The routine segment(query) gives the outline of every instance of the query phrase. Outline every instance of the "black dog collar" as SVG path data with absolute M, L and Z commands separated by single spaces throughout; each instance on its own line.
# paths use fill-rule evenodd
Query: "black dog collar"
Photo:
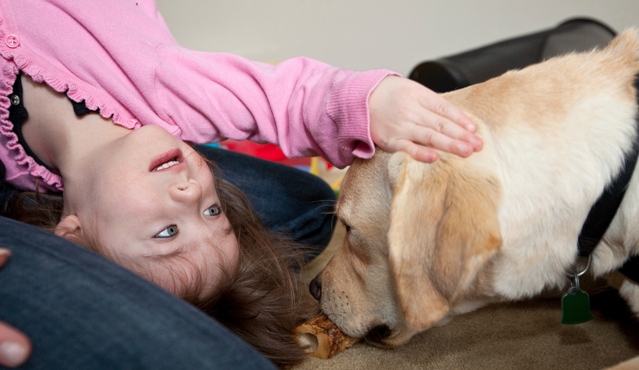
M 624 167 L 606 190 L 603 193 L 591 209 L 583 226 L 578 241 L 579 256 L 588 258 L 602 238 L 613 219 L 622 201 L 636 165 L 639 152 L 639 114 L 636 116 L 636 122 L 637 130 L 635 134 L 635 139 L 632 150 L 626 154 Z M 639 284 L 639 255 L 635 255 L 628 260 L 619 270 L 628 278 Z M 639 74 L 635 79 L 634 86 L 636 90 L 636 100 L 639 104 Z

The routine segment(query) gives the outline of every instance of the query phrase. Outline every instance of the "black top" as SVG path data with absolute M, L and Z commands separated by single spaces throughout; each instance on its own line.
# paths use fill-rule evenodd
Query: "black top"
M 35 154 L 28 145 L 22 134 L 22 125 L 28 117 L 28 112 L 23 103 L 23 90 L 21 82 L 21 75 L 18 75 L 13 86 L 13 93 L 9 97 L 11 104 L 9 108 L 9 119 L 13 125 L 13 132 L 17 135 L 19 143 L 21 144 L 27 154 L 35 160 L 39 164 L 43 166 L 53 173 L 59 173 L 56 169 L 52 168 L 35 155 Z M 77 116 L 81 117 L 90 113 L 96 113 L 100 110 L 95 111 L 88 109 L 84 101 L 78 102 L 69 99 Z M 0 179 L 4 179 L 6 170 L 2 163 L 0 170 Z

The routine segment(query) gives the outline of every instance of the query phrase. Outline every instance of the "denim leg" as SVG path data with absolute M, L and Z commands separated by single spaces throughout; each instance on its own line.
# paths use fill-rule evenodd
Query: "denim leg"
M 67 369 L 71 370 L 140 369 L 167 370 L 186 369 L 275 369 L 268 361 L 248 345 L 212 319 L 188 304 L 142 278 L 87 250 L 48 233 L 36 229 L 30 226 L 0 217 L 0 246 L 11 250 L 12 254 L 8 262 L 0 271 L 0 319 L 26 333 L 33 342 L 33 354 L 23 369 Z
M 309 260 L 319 254 L 329 244 L 335 223 L 333 212 L 336 199 L 335 193 L 326 182 L 316 176 L 292 167 L 227 150 L 205 146 L 196 146 L 197 150 L 218 165 L 224 178 L 238 187 L 246 194 L 255 210 L 269 229 L 282 233 L 303 244 L 316 247 L 306 256 Z

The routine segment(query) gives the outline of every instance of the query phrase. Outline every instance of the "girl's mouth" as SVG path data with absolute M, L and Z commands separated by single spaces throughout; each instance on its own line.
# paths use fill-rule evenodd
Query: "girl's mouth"
M 149 167 L 150 172 L 156 171 L 160 171 L 165 170 L 179 164 L 183 162 L 183 156 L 182 151 L 178 148 L 174 148 L 160 155 L 154 159 L 151 163 Z

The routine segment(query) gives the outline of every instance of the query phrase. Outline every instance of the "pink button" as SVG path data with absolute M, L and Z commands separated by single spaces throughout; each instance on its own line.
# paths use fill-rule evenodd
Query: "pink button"
M 5 37 L 5 43 L 8 47 L 13 48 L 15 48 L 19 46 L 20 42 L 19 38 L 15 35 L 14 34 L 10 34 Z

